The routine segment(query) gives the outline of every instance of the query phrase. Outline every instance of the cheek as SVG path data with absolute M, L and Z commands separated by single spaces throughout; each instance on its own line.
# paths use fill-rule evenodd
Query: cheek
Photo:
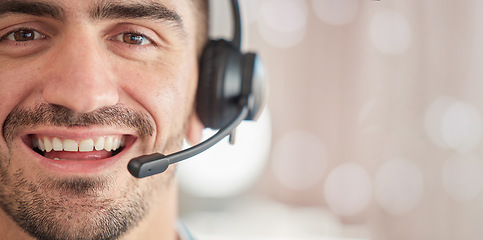
M 26 96 L 35 87 L 33 75 L 39 72 L 38 71 L 39 67 L 35 67 L 30 64 L 10 64 L 2 65 L 5 63 L 0 62 L 0 79 L 1 84 L 0 93 L 0 99 L 3 99 L 0 102 L 0 106 L 2 106 L 1 114 L 5 113 L 4 107 L 7 106 L 17 105 L 20 100 Z
M 4 62 L 0 61 L 0 81 L 1 85 L 0 90 L 0 126 L 2 126 L 9 113 L 16 107 L 28 104 L 34 102 L 39 102 L 41 94 L 40 71 L 42 64 L 38 64 L 34 62 L 30 64 L 11 62 Z M 2 143 L 4 142 L 2 137 Z
M 193 108 L 197 82 L 197 65 L 196 61 L 185 61 L 175 66 L 168 66 L 161 64 L 144 65 L 129 69 L 129 71 L 123 70 L 119 68 L 117 72 L 123 72 L 120 76 L 127 80 L 122 81 L 121 87 L 126 95 L 122 101 L 134 101 L 131 103 L 125 103 L 129 105 L 138 105 L 152 117 L 156 124 L 158 141 L 163 142 L 170 136 L 178 134 L 191 113 Z

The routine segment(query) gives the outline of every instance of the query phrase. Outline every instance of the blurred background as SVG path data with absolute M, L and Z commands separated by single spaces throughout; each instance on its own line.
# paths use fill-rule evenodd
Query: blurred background
M 237 133 L 237 144 L 233 147 L 224 142 L 200 156 L 180 164 L 179 169 L 181 219 L 199 240 L 273 239 L 290 240 L 320 239 L 373 240 L 483 239 L 483 145 L 482 94 L 483 84 L 483 1 L 411 0 L 240 0 L 243 24 L 243 49 L 258 52 L 264 60 L 266 73 L 270 83 L 270 92 L 266 110 L 257 123 L 244 123 Z M 231 36 L 231 13 L 228 1 L 212 1 L 212 36 Z

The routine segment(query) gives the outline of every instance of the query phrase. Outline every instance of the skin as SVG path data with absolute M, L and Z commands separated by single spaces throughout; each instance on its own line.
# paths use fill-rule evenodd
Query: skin
M 173 177 L 176 166 L 171 166 L 165 173 L 143 179 L 133 178 L 126 169 L 129 160 L 140 155 L 156 152 L 167 154 L 179 150 L 184 137 L 193 143 L 198 142 L 203 127 L 196 115 L 193 108 L 198 75 L 197 64 L 196 20 L 189 1 L 171 0 L 36 0 L 61 8 L 61 16 L 36 15 L 20 13 L 0 13 L 0 120 L 3 132 L 0 141 L 0 239 L 35 239 L 32 232 L 47 231 L 61 239 L 95 239 L 113 237 L 123 239 L 177 239 L 175 224 L 177 217 L 177 187 Z M 129 146 L 108 163 L 97 168 L 86 166 L 59 169 L 32 151 L 27 137 L 34 134 L 80 139 L 108 135 L 126 135 L 131 139 Z M 177 14 L 181 20 L 116 16 L 94 18 L 91 11 L 106 2 L 124 5 L 134 2 L 146 5 L 158 3 Z M 39 119 L 33 116 L 57 116 L 68 112 L 71 120 L 57 122 L 48 117 Z M 35 35 L 31 41 L 17 41 L 21 29 Z M 81 116 L 99 116 L 104 122 L 97 121 L 85 122 Z M 132 124 L 125 124 L 126 115 L 143 120 Z M 124 217 L 129 218 L 122 226 L 108 225 Z M 142 123 L 150 127 L 151 131 L 140 131 Z M 106 109 L 121 109 L 102 116 Z M 18 110 L 29 113 L 24 121 Z M 68 161 L 61 166 L 75 165 L 75 161 Z M 117 228 L 117 235 L 109 233 Z

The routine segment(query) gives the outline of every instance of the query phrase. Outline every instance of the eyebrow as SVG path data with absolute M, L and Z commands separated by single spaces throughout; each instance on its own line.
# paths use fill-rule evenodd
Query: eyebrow
M 0 16 L 11 13 L 26 14 L 36 16 L 43 16 L 50 17 L 55 19 L 60 20 L 64 19 L 64 14 L 62 9 L 58 6 L 48 3 L 19 0 L 9 0 L 5 1 L 0 1 Z
M 102 1 L 91 13 L 91 18 L 96 19 L 117 19 L 121 18 L 134 19 L 146 19 L 155 20 L 172 21 L 181 24 L 182 22 L 181 18 L 175 11 L 171 10 L 164 5 L 160 3 L 155 1 L 128 3 L 114 2 Z
M 182 18 L 173 10 L 158 2 L 150 0 L 151 1 L 136 1 L 133 3 L 125 3 L 118 1 L 102 1 L 91 10 L 89 14 L 91 19 L 95 20 L 110 19 L 143 19 L 157 21 L 167 21 L 172 23 L 184 33 L 184 30 Z M 43 2 L 32 0 L 0 0 L 0 16 L 11 13 L 18 14 L 26 14 L 36 16 L 40 16 L 49 17 L 58 20 L 65 20 L 64 9 L 61 7 L 52 3 Z
M 182 35 L 186 35 L 182 19 L 176 11 L 170 9 L 161 3 L 159 2 L 150 0 L 146 1 L 135 1 L 127 3 L 117 1 L 113 1 L 105 0 L 107 1 L 102 1 L 89 13 L 92 20 L 113 19 L 133 19 L 148 20 L 172 23 Z

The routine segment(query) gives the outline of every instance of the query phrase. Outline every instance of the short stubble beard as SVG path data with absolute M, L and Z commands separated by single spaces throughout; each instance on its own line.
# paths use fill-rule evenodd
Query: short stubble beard
M 174 171 L 166 173 L 164 184 L 154 181 L 139 186 L 139 181 L 133 178 L 122 186 L 116 185 L 115 174 L 94 178 L 53 179 L 37 176 L 40 181 L 31 182 L 22 169 L 11 169 L 11 154 L 4 152 L 0 157 L 0 207 L 23 229 L 37 239 L 61 240 L 94 239 L 116 239 L 138 224 L 147 213 L 155 193 L 166 189 L 173 178 Z M 122 106 L 117 106 L 86 114 L 76 115 L 63 107 L 48 105 L 41 105 L 32 110 L 26 109 L 15 109 L 7 118 L 3 127 L 3 134 L 8 146 L 19 128 L 33 126 L 37 124 L 49 124 L 57 126 L 69 126 L 112 125 L 137 128 L 139 133 L 145 135 L 152 134 L 153 126 L 140 126 L 151 123 L 144 116 Z M 172 147 L 179 146 L 184 135 L 172 136 L 168 142 Z M 120 196 L 114 198 L 105 194 L 113 187 Z M 44 116 L 41 120 L 38 116 Z

